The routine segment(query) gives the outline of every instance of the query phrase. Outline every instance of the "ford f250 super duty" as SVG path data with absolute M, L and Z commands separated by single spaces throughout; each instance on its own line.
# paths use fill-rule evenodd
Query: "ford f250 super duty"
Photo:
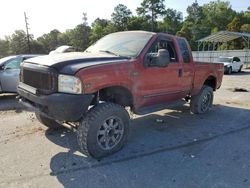
M 191 113 L 199 114 L 207 112 L 212 106 L 213 98 L 213 92 L 220 87 L 224 71 L 223 64 L 194 62 L 188 42 L 183 38 L 161 33 L 156 33 L 141 31 L 128 31 L 110 34 L 104 37 L 91 46 L 82 53 L 76 52 L 43 56 L 23 61 L 21 65 L 20 80 L 17 93 L 21 96 L 20 101 L 27 106 L 34 108 L 38 120 L 49 128 L 55 128 L 62 125 L 76 130 L 78 143 L 82 152 L 95 158 L 101 158 L 120 150 L 125 143 L 128 136 L 129 124 L 128 106 L 134 114 L 144 114 L 166 108 L 168 104 L 184 99 L 190 102 Z

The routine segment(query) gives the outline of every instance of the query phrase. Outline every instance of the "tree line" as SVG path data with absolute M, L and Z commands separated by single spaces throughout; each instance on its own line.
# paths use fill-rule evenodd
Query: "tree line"
M 25 31 L 21 30 L 16 30 L 13 34 L 2 39 L 0 39 L 0 57 L 16 54 L 36 53 L 37 54 L 46 54 L 53 50 L 57 47 L 63 45 L 70 45 L 79 51 L 83 51 L 90 45 L 105 35 L 113 32 L 131 30 L 141 30 L 157 32 L 163 32 L 187 38 L 193 50 L 197 50 L 197 40 L 221 30 L 250 33 L 250 5 L 246 11 L 237 12 L 233 10 L 229 1 L 212 1 L 201 6 L 196 1 L 187 7 L 187 15 L 184 20 L 181 12 L 167 7 L 164 5 L 168 3 L 163 0 L 144 0 L 136 10 L 137 15 L 133 15 L 131 10 L 123 4 L 120 4 L 115 7 L 110 19 L 97 18 L 89 27 L 87 24 L 78 24 L 75 28 L 66 30 L 65 32 L 60 32 L 59 30 L 55 29 L 35 39 L 32 35 L 27 36 Z M 220 49 L 238 49 L 247 47 L 247 42 L 242 39 L 230 42 L 226 45 L 222 45 Z M 27 37 L 30 39 L 30 50 L 27 44 Z

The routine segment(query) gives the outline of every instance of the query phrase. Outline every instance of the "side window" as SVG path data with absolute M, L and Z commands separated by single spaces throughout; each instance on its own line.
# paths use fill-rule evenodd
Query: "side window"
M 190 63 L 190 56 L 188 47 L 186 41 L 184 39 L 178 38 L 180 39 L 177 39 L 180 49 L 181 50 L 182 56 L 184 63 Z
M 20 64 L 22 60 L 22 57 L 17 57 L 15 58 L 10 60 L 5 64 L 4 69 L 19 69 L 20 68 Z
M 177 54 L 173 44 L 171 41 L 163 40 L 159 40 L 153 44 L 149 50 L 148 53 L 153 53 L 157 54 L 159 49 L 164 49 L 168 50 L 170 57 L 170 62 L 178 62 L 177 58 Z

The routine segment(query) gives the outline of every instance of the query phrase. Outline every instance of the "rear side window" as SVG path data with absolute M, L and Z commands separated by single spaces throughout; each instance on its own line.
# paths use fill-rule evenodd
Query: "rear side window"
M 179 38 L 177 39 L 181 52 L 184 63 L 190 63 L 190 56 L 188 47 L 186 41 L 183 39 Z

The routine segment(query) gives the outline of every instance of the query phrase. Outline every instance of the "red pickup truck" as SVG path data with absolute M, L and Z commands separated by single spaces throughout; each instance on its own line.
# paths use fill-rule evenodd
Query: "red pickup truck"
M 70 53 L 49 55 L 26 60 L 21 65 L 20 81 L 18 88 L 18 92 L 21 97 L 20 101 L 26 105 L 35 109 L 36 115 L 39 121 L 50 128 L 55 128 L 63 125 L 76 130 L 78 143 L 82 152 L 96 158 L 100 158 L 120 150 L 125 143 L 128 136 L 129 124 L 129 116 L 125 107 L 130 107 L 130 110 L 136 114 L 145 114 L 165 108 L 170 104 L 184 99 L 190 102 L 191 112 L 199 114 L 206 112 L 212 107 L 213 97 L 213 92 L 220 87 L 224 71 L 223 64 L 194 62 L 188 42 L 183 38 L 161 33 L 156 33 L 141 31 L 128 31 L 110 34 L 104 37 L 91 46 L 84 53 Z

